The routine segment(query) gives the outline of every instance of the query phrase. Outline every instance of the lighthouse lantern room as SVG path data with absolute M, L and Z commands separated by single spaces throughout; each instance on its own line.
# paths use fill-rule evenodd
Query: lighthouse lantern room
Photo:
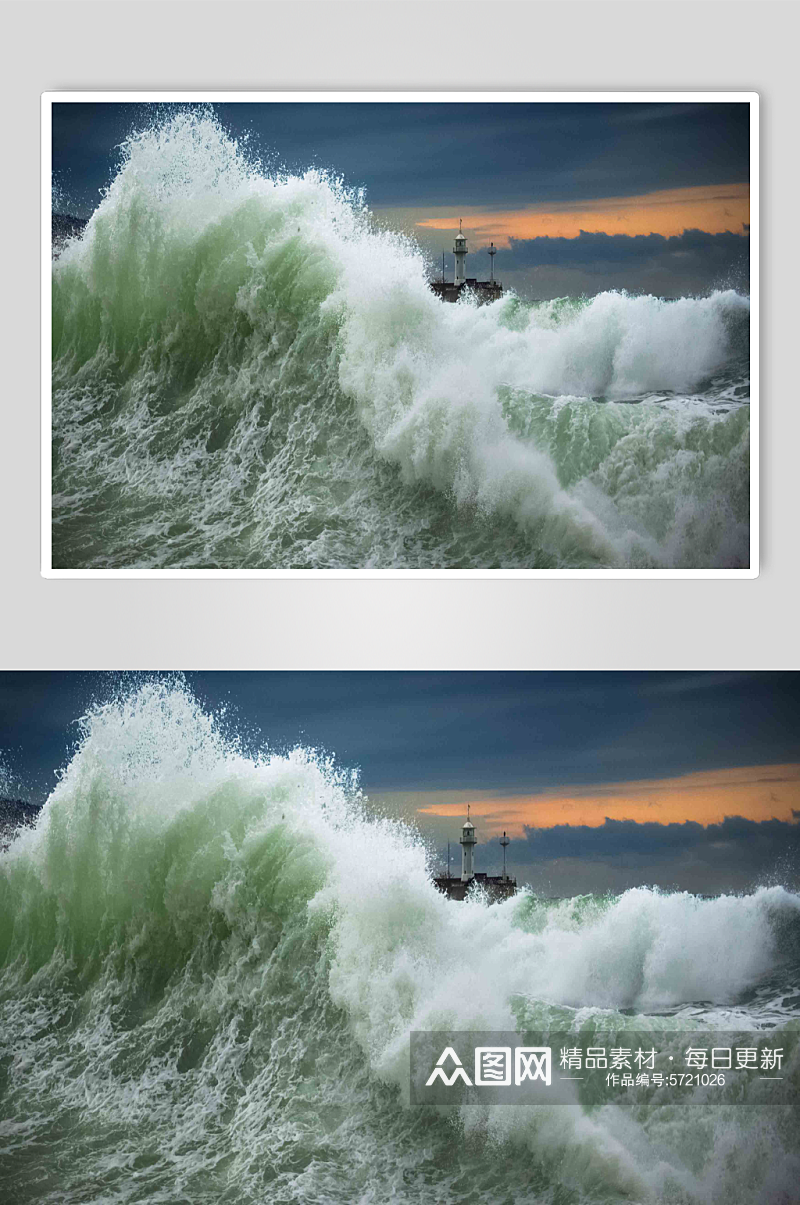
M 462 230 L 462 220 L 459 218 L 459 233 L 456 235 L 454 244 L 455 266 L 455 275 L 454 282 L 455 286 L 463 285 L 466 281 L 466 257 L 468 253 L 467 248 L 467 240 Z

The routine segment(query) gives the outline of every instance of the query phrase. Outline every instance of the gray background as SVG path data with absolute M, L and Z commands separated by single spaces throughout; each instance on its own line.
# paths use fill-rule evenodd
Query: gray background
M 797 5 L 790 3 L 448 3 L 143 3 L 5 3 L 0 11 L 8 48 L 3 75 L 3 412 L 0 470 L 3 611 L 0 668 L 520 668 L 798 667 L 798 451 L 800 420 L 797 284 Z M 755 581 L 563 580 L 45 580 L 39 574 L 39 131 L 41 91 L 61 89 L 429 89 L 444 90 L 755 89 L 761 93 L 761 576 Z

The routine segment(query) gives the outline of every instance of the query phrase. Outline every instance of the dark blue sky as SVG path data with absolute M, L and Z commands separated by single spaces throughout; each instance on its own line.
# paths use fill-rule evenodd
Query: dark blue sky
M 300 743 L 329 750 L 346 766 L 359 766 L 366 791 L 491 790 L 510 793 L 551 789 L 567 783 L 597 783 L 668 777 L 702 770 L 800 760 L 800 674 L 605 673 L 202 672 L 185 675 L 200 701 L 213 711 L 225 704 L 234 727 L 249 734 L 250 742 L 280 750 Z M 21 779 L 41 793 L 63 762 L 76 733 L 74 721 L 94 699 L 110 696 L 122 681 L 139 681 L 136 675 L 25 672 L 0 674 L 0 750 Z
M 746 189 L 749 181 L 749 107 L 745 104 L 671 102 L 667 103 L 301 103 L 221 103 L 213 108 L 226 129 L 249 146 L 267 167 L 300 171 L 314 165 L 342 176 L 348 185 L 366 188 L 367 202 L 392 226 L 414 234 L 435 264 L 452 251 L 452 231 L 419 227 L 419 220 L 441 210 L 466 214 L 466 230 L 479 211 L 594 205 L 608 198 L 635 198 L 671 190 L 723 189 L 716 219 L 730 185 Z M 709 228 L 710 214 L 687 208 L 685 223 L 664 225 L 667 211 L 658 202 L 645 213 L 646 229 L 615 234 L 615 241 L 575 238 L 569 246 L 540 232 L 534 237 L 514 238 L 512 228 L 494 233 L 501 248 L 496 267 L 504 283 L 526 296 L 548 297 L 618 288 L 675 296 L 732 286 L 746 290 L 749 284 L 749 234 L 738 219 L 721 236 L 719 227 Z M 53 164 L 59 208 L 88 217 L 113 177 L 121 143 L 132 130 L 163 119 L 181 105 L 102 103 L 53 105 Z M 617 210 L 601 218 L 601 229 L 613 234 Z M 684 228 L 705 230 L 706 240 L 683 239 Z M 473 249 L 486 245 L 479 222 L 474 228 Z M 485 256 L 469 261 L 479 275 L 486 272 Z
M 734 104 L 553 103 L 541 104 L 238 103 L 213 106 L 224 126 L 238 137 L 249 135 L 251 148 L 267 162 L 297 171 L 312 165 L 332 170 L 354 186 L 366 185 L 369 203 L 380 206 L 497 204 L 506 205 L 533 201 L 577 201 L 698 185 L 745 182 L 749 179 L 749 106 Z M 109 183 L 116 148 L 131 130 L 176 107 L 158 104 L 59 104 L 53 107 L 53 168 L 74 200 L 92 208 L 102 187 Z

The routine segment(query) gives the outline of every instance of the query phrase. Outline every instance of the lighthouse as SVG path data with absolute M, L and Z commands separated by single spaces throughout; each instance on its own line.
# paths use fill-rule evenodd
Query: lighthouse
M 461 883 L 468 883 L 474 878 L 473 857 L 474 847 L 477 843 L 474 827 L 469 818 L 469 807 L 468 816 L 463 826 L 460 841 L 462 848 L 462 862 Z
M 467 240 L 462 231 L 462 220 L 459 218 L 459 232 L 455 239 L 454 247 L 455 263 L 455 276 L 454 283 L 457 287 L 463 285 L 466 281 L 466 270 Z
M 450 874 L 450 842 L 447 848 L 447 864 L 444 873 L 433 877 L 433 881 L 438 889 L 451 900 L 463 901 L 477 888 L 480 894 L 484 895 L 492 902 L 512 897 L 517 891 L 517 879 L 507 874 L 505 854 L 509 841 L 505 833 L 500 843 L 503 849 L 503 876 L 496 876 L 474 871 L 474 848 L 477 842 L 474 826 L 471 822 L 468 805 L 467 818 L 462 827 L 460 842 L 462 849 L 462 867 L 460 876 Z
M 445 281 L 445 262 L 444 251 L 442 257 L 442 280 L 430 281 L 430 288 L 442 301 L 454 303 L 458 301 L 462 295 L 468 295 L 471 303 L 480 305 L 493 302 L 501 298 L 503 294 L 502 284 L 494 279 L 494 256 L 497 250 L 493 242 L 487 248 L 490 259 L 490 278 L 487 282 L 467 277 L 466 258 L 468 253 L 467 238 L 463 233 L 462 219 L 459 219 L 459 230 L 455 238 L 453 249 L 455 260 L 455 271 L 452 283 Z

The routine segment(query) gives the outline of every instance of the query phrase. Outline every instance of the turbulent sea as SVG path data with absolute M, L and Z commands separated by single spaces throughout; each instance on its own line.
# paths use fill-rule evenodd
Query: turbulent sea
M 594 297 L 529 303 L 511 294 L 488 306 L 442 304 L 427 287 L 428 265 L 414 241 L 379 227 L 360 194 L 316 169 L 299 176 L 268 172 L 225 134 L 213 117 L 181 114 L 126 141 L 117 175 L 82 234 L 68 242 L 53 262 L 53 565 L 57 568 L 395 568 L 746 567 L 749 562 L 749 299 L 730 289 L 670 301 L 609 291 Z
M 428 878 L 428 852 L 415 831 L 371 811 L 352 778 L 309 751 L 253 754 L 177 684 L 150 682 L 86 714 L 80 744 L 33 828 L 23 830 L 0 859 L 0 1199 L 17 1205 L 79 1202 L 217 1205 L 441 1203 L 574 1205 L 615 1202 L 747 1205 L 797 1202 L 800 1171 L 797 1107 L 758 1104 L 744 1092 L 725 1089 L 719 1104 L 482 1107 L 433 1114 L 408 1106 L 408 1034 L 417 1029 L 513 1030 L 524 1024 L 572 1031 L 576 1041 L 629 1025 L 663 1039 L 670 1030 L 697 1030 L 698 1041 L 722 1026 L 769 1038 L 788 1052 L 784 1073 L 798 1083 L 800 898 L 776 885 L 746 895 L 709 898 L 637 888 L 615 897 L 551 901 L 528 891 L 501 903 L 447 901 Z

